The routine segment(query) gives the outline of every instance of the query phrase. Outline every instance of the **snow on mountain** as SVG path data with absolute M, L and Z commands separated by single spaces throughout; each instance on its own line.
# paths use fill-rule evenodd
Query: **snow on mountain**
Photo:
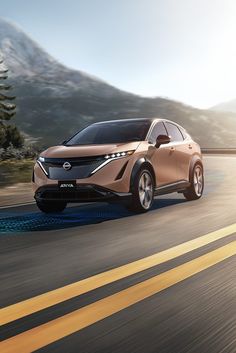
M 11 77 L 13 80 L 20 76 L 23 81 L 42 82 L 48 90 L 51 88 L 54 93 L 65 95 L 63 87 L 72 90 L 84 89 L 91 93 L 101 90 L 101 93 L 109 95 L 120 90 L 109 85 L 100 79 L 87 74 L 81 71 L 70 69 L 60 63 L 47 53 L 18 26 L 10 22 L 0 18 L 0 53 L 10 71 Z M 56 85 L 58 85 L 58 90 L 56 90 Z
M 18 27 L 16 25 L 6 21 L 0 18 L 0 51 L 3 58 L 7 61 L 7 65 L 11 72 L 11 75 L 18 76 L 34 76 L 45 72 L 48 73 L 52 73 L 64 68 L 59 64 L 28 36 Z

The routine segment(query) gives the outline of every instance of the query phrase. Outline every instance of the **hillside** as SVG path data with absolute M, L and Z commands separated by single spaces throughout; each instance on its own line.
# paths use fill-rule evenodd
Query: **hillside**
M 236 113 L 236 99 L 235 99 L 225 102 L 219 104 L 211 108 L 212 110 L 217 111 L 231 112 Z
M 146 98 L 121 91 L 99 79 L 83 72 L 70 69 L 59 63 L 50 56 L 20 29 L 14 25 L 0 18 L 0 54 L 4 57 L 6 64 L 10 70 L 11 80 L 15 88 L 14 93 L 17 97 L 17 105 L 18 109 L 15 123 L 23 132 L 35 139 L 43 146 L 58 143 L 74 133 L 82 127 L 91 122 L 116 118 L 147 117 L 159 116 L 173 120 L 184 126 L 203 147 L 236 147 L 236 114 L 196 109 L 168 99 L 160 98 Z

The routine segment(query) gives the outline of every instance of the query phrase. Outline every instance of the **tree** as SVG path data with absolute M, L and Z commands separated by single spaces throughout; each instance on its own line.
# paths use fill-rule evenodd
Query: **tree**
M 16 113 L 16 105 L 12 101 L 16 98 L 7 93 L 11 90 L 12 86 L 5 83 L 8 78 L 8 69 L 4 67 L 3 60 L 0 57 L 0 148 L 6 148 L 12 145 L 17 148 L 22 147 L 24 140 L 23 136 L 21 135 L 16 126 L 11 124 L 7 124 L 6 121 L 9 121 Z

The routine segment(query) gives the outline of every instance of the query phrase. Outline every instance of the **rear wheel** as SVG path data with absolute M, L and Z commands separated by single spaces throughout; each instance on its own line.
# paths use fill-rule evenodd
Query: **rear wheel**
M 138 172 L 138 173 L 135 179 L 133 189 L 131 202 L 128 208 L 136 212 L 144 212 L 148 211 L 151 207 L 153 203 L 154 193 L 154 182 L 153 177 L 149 170 L 147 169 L 143 169 Z
M 184 195 L 187 200 L 194 200 L 198 199 L 202 196 L 204 187 L 204 179 L 203 168 L 201 164 L 196 164 L 193 169 L 193 171 L 191 177 L 191 181 L 190 179 L 191 184 L 189 188 L 184 192 Z
M 41 200 L 43 201 L 36 200 L 37 208 L 38 206 L 39 210 L 45 213 L 62 212 L 66 207 L 67 203 L 62 201 L 49 201 Z

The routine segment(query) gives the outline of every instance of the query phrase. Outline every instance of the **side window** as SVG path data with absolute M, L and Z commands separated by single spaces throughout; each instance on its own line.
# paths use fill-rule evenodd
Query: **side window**
M 180 128 L 180 130 L 183 136 L 184 140 L 188 137 L 188 135 L 186 131 L 182 128 Z
M 156 140 L 159 135 L 167 135 L 167 132 L 165 127 L 163 123 L 162 122 L 158 122 L 153 128 L 153 129 L 149 138 L 149 141 L 154 144 L 156 143 Z
M 165 122 L 166 127 L 168 132 L 168 134 L 171 138 L 171 142 L 176 142 L 183 141 L 183 137 L 178 127 L 175 125 L 171 123 Z

